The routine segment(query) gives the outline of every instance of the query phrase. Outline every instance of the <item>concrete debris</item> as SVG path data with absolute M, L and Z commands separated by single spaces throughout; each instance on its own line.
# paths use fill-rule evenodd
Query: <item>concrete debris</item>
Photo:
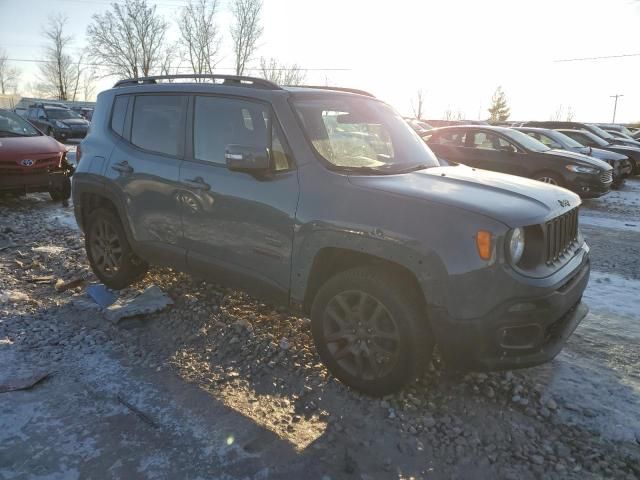
M 152 284 L 139 295 L 131 299 L 120 299 L 106 309 L 105 317 L 110 321 L 116 323 L 123 319 L 141 315 L 147 315 L 161 310 L 174 303 L 172 299 L 161 290 L 158 286 Z
M 112 305 L 118 298 L 118 294 L 113 291 L 109 289 L 103 284 L 89 284 L 86 289 L 87 294 L 102 308 L 106 308 Z
M 7 382 L 0 385 L 0 393 L 4 393 L 14 391 L 22 390 L 26 390 L 31 388 L 48 377 L 50 375 L 49 372 L 39 372 L 37 373 L 25 378 L 21 378 L 11 379 Z

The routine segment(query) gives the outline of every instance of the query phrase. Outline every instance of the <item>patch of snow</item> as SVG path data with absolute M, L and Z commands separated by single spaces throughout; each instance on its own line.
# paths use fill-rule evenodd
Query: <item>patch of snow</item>
M 637 370 L 640 359 L 640 294 L 640 281 L 632 280 L 613 274 L 592 272 L 590 282 L 583 297 L 590 309 L 590 314 L 585 318 L 559 356 L 551 363 L 532 370 L 538 381 L 547 385 L 547 393 L 557 399 L 564 406 L 559 415 L 563 421 L 590 429 L 609 439 L 635 442 L 640 433 L 640 377 Z
M 579 220 L 581 225 L 604 228 L 618 230 L 622 230 L 636 232 L 640 233 L 640 219 L 636 221 L 621 220 L 609 217 L 595 215 L 593 214 L 581 214 Z

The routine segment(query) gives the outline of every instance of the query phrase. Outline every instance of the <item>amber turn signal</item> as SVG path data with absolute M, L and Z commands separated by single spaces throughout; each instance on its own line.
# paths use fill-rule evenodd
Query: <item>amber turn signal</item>
M 490 232 L 481 230 L 476 233 L 476 244 L 479 256 L 484 260 L 490 260 L 492 251 L 492 236 Z

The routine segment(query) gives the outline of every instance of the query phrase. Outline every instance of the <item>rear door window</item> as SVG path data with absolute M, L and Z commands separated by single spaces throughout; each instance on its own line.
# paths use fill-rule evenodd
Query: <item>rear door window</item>
M 135 98 L 131 131 L 131 143 L 138 147 L 148 151 L 175 157 L 182 155 L 184 134 L 184 122 L 186 114 L 187 97 L 179 95 L 142 95 Z

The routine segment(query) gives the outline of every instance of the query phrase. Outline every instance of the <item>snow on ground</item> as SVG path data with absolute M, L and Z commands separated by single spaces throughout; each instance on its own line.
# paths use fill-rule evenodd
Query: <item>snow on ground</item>
M 622 230 L 640 233 L 640 221 L 635 221 L 621 220 L 613 218 L 591 214 L 583 214 L 580 215 L 580 224 L 588 226 L 617 230 Z

